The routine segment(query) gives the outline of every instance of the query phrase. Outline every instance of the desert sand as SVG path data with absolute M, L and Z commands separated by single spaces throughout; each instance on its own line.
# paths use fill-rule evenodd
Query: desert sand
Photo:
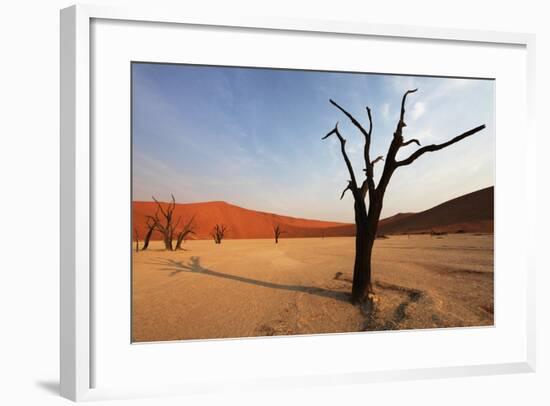
M 370 312 L 349 303 L 354 255 L 354 237 L 316 238 L 282 238 L 278 245 L 271 239 L 226 239 L 218 246 L 211 240 L 186 241 L 183 251 L 164 251 L 159 241 L 154 241 L 148 250 L 133 254 L 132 341 L 137 342 L 344 332 L 472 326 L 489 326 L 493 324 L 493 234 L 450 234 L 442 236 L 416 235 L 393 236 L 376 241 L 373 253 L 373 275 L 376 298 L 374 311 Z

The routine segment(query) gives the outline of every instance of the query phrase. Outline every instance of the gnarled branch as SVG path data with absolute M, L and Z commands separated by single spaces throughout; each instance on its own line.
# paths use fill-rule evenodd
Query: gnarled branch
M 412 89 L 405 92 L 402 98 L 401 105 L 400 119 L 399 120 L 391 142 L 386 155 L 386 159 L 382 175 L 380 179 L 376 190 L 381 192 L 383 195 L 391 177 L 396 168 L 396 157 L 398 152 L 402 145 L 403 141 L 402 130 L 406 125 L 404 121 L 406 100 L 408 95 L 416 92 L 419 89 Z
M 397 161 L 396 164 L 397 167 L 402 166 L 409 165 L 422 155 L 427 152 L 432 152 L 440 150 L 474 134 L 482 130 L 487 127 L 485 125 L 481 125 L 461 134 L 446 142 L 441 144 L 434 144 L 423 147 L 419 149 L 412 154 L 407 158 L 401 161 Z
M 159 223 L 158 212 L 158 208 L 154 216 L 146 216 L 146 221 L 147 231 L 144 238 L 144 242 L 143 244 L 142 251 L 147 249 L 153 232 L 157 229 L 157 224 Z
M 370 132 L 367 132 L 364 128 L 353 116 L 334 101 L 331 99 L 329 99 L 330 103 L 334 105 L 336 107 L 347 116 L 350 120 L 369 141 L 370 141 Z M 369 118 L 370 116 L 370 109 L 366 108 L 369 113 Z
M 348 181 L 348 185 L 346 187 L 342 192 L 340 199 L 341 200 L 342 200 L 347 190 L 351 190 L 352 184 L 352 182 L 350 181 Z
M 369 132 L 368 130 L 369 138 L 369 142 L 370 140 L 370 136 L 372 136 L 373 123 L 372 119 L 371 110 L 367 105 L 366 107 L 367 113 L 369 120 Z
M 404 127 L 406 127 L 406 123 L 404 122 L 405 108 L 406 99 L 409 94 L 415 93 L 418 89 L 413 89 L 405 92 L 402 98 L 401 107 L 400 119 L 397 126 L 397 129 L 396 134 L 397 132 L 400 137 L 403 126 Z
M 384 157 L 382 156 L 378 156 L 376 159 L 371 162 L 371 165 L 373 165 L 380 161 L 384 161 Z
M 368 105 L 366 108 L 369 121 L 369 130 L 367 131 L 359 122 L 355 117 L 333 100 L 331 98 L 329 101 L 343 113 L 347 116 L 354 126 L 364 135 L 365 139 L 364 150 L 365 170 L 367 179 L 367 183 L 369 188 L 374 189 L 374 180 L 372 164 L 370 161 L 370 147 L 373 124 L 371 111 Z M 354 178 L 354 186 L 357 191 L 358 188 L 357 183 Z
M 364 159 L 366 168 L 365 170 L 366 176 L 366 180 L 362 186 L 361 190 L 363 198 L 366 196 L 367 188 L 371 190 L 375 189 L 374 179 L 373 166 L 375 162 L 370 162 L 370 144 L 372 133 L 373 124 L 371 112 L 370 108 L 367 106 L 366 108 L 369 120 L 369 137 L 365 139 L 364 152 Z M 372 196 L 371 194 L 368 200 L 371 200 Z
M 177 236 L 176 245 L 175 250 L 180 250 L 181 249 L 181 245 L 185 239 L 189 234 L 195 234 L 194 227 L 195 229 L 194 218 L 195 220 L 195 215 L 193 215 L 190 220 L 186 223 L 184 224 L 183 229 L 179 232 Z
M 421 143 L 416 139 L 411 139 L 405 142 L 402 142 L 401 147 L 406 146 L 412 143 L 416 143 L 419 146 L 421 146 Z
M 154 196 L 152 196 L 152 198 L 156 203 L 161 212 L 161 214 L 165 217 L 170 217 L 175 207 L 175 199 L 172 193 L 171 197 L 172 199 L 172 203 L 169 203 L 167 210 L 165 211 L 162 206 Z
M 328 133 L 322 138 L 323 140 L 334 134 L 338 137 L 341 145 L 341 151 L 350 175 L 353 189 L 351 189 L 353 193 L 357 188 L 357 184 L 356 179 L 352 165 L 346 152 L 345 147 L 346 140 L 343 138 L 338 129 L 338 123 L 336 123 L 335 128 Z

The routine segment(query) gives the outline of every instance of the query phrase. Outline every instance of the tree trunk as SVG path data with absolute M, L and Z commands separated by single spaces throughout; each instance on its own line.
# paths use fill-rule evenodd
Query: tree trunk
M 154 228 L 149 228 L 147 232 L 144 239 L 144 243 L 142 249 L 142 251 L 147 249 L 150 241 L 150 239 L 154 230 Z
M 368 232 L 368 220 L 365 203 L 362 197 L 355 196 L 356 198 L 354 207 L 355 209 L 356 236 L 355 245 L 355 257 L 352 288 L 352 304 L 360 303 L 365 297 L 365 287 L 370 284 L 370 251 L 368 248 L 369 233 Z
M 355 304 L 362 302 L 372 290 L 371 275 L 371 265 L 372 251 L 374 243 L 374 237 L 366 227 L 357 227 L 356 242 L 356 254 L 355 258 L 352 291 L 352 303 Z
M 181 245 L 184 239 L 184 237 L 182 236 L 178 236 L 178 238 L 176 242 L 175 250 L 179 250 L 181 249 Z
M 368 298 L 368 294 L 372 292 L 371 268 L 372 252 L 376 236 L 378 221 L 380 216 L 382 205 L 380 200 L 375 197 L 369 207 L 368 216 L 364 197 L 361 196 L 355 203 L 356 239 L 355 259 L 352 289 L 352 303 L 355 304 L 363 302 Z
M 165 245 L 165 249 L 172 251 L 173 249 L 172 242 L 172 238 L 166 237 L 165 237 L 164 241 Z

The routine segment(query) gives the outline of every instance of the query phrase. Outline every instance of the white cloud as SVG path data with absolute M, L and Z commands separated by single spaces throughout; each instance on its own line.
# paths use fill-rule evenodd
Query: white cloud
M 381 109 L 381 113 L 384 120 L 384 121 L 388 121 L 390 118 L 390 109 L 389 102 L 388 104 L 387 102 L 383 104 Z
M 426 110 L 426 106 L 425 103 L 421 102 L 416 102 L 411 113 L 411 114 L 413 120 L 417 120 L 419 118 L 424 114 Z

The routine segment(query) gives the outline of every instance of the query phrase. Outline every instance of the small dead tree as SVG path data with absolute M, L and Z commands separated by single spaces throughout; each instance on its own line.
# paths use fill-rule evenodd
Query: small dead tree
M 134 234 L 135 248 L 136 252 L 139 252 L 139 235 L 137 229 L 138 228 L 134 228 Z
M 406 99 L 408 95 L 418 90 L 407 90 L 402 97 L 400 117 L 397 126 L 385 157 L 385 161 L 383 171 L 377 185 L 375 185 L 374 174 L 374 164 L 380 161 L 384 161 L 384 157 L 380 156 L 372 161 L 370 157 L 370 147 L 373 123 L 370 108 L 366 107 L 369 123 L 369 130 L 365 129 L 351 114 L 331 99 L 330 103 L 343 113 L 359 131 L 364 137 L 364 151 L 363 155 L 365 167 L 365 180 L 359 184 L 345 149 L 346 141 L 341 134 L 337 122 L 335 126 L 322 140 L 334 135 L 339 139 L 341 152 L 349 173 L 350 179 L 340 198 L 349 190 L 353 194 L 356 226 L 355 257 L 352 288 L 352 303 L 371 302 L 372 296 L 371 269 L 372 248 L 376 237 L 378 224 L 383 204 L 384 195 L 392 175 L 397 169 L 411 164 L 418 158 L 426 153 L 440 150 L 458 142 L 484 129 L 486 125 L 481 125 L 465 132 L 442 144 L 433 144 L 422 147 L 417 139 L 404 140 L 403 130 L 406 126 L 405 119 L 405 109 Z M 395 159 L 400 148 L 413 143 L 420 147 L 407 158 L 400 160 Z M 368 209 L 365 201 L 368 193 Z
M 220 244 L 224 237 L 227 230 L 226 226 L 222 224 L 216 224 L 211 233 L 211 235 L 213 238 L 216 244 Z
M 180 218 L 175 224 L 173 220 L 173 216 L 176 204 L 174 196 L 171 195 L 172 200 L 165 208 L 153 195 L 153 199 L 157 205 L 157 211 L 154 217 L 148 216 L 149 223 L 154 224 L 154 228 L 160 232 L 163 238 L 163 241 L 166 249 L 172 251 L 173 247 L 174 232 L 178 225 Z
M 278 240 L 281 234 L 286 233 L 286 231 L 282 230 L 280 226 L 280 225 L 277 224 L 277 225 L 273 227 L 274 235 L 275 239 L 275 243 L 278 244 Z
M 184 224 L 183 228 L 178 232 L 177 237 L 176 243 L 175 250 L 180 250 L 181 248 L 182 250 L 181 245 L 187 236 L 191 234 L 195 234 L 195 225 L 194 221 L 195 217 L 194 215 L 188 222 Z

